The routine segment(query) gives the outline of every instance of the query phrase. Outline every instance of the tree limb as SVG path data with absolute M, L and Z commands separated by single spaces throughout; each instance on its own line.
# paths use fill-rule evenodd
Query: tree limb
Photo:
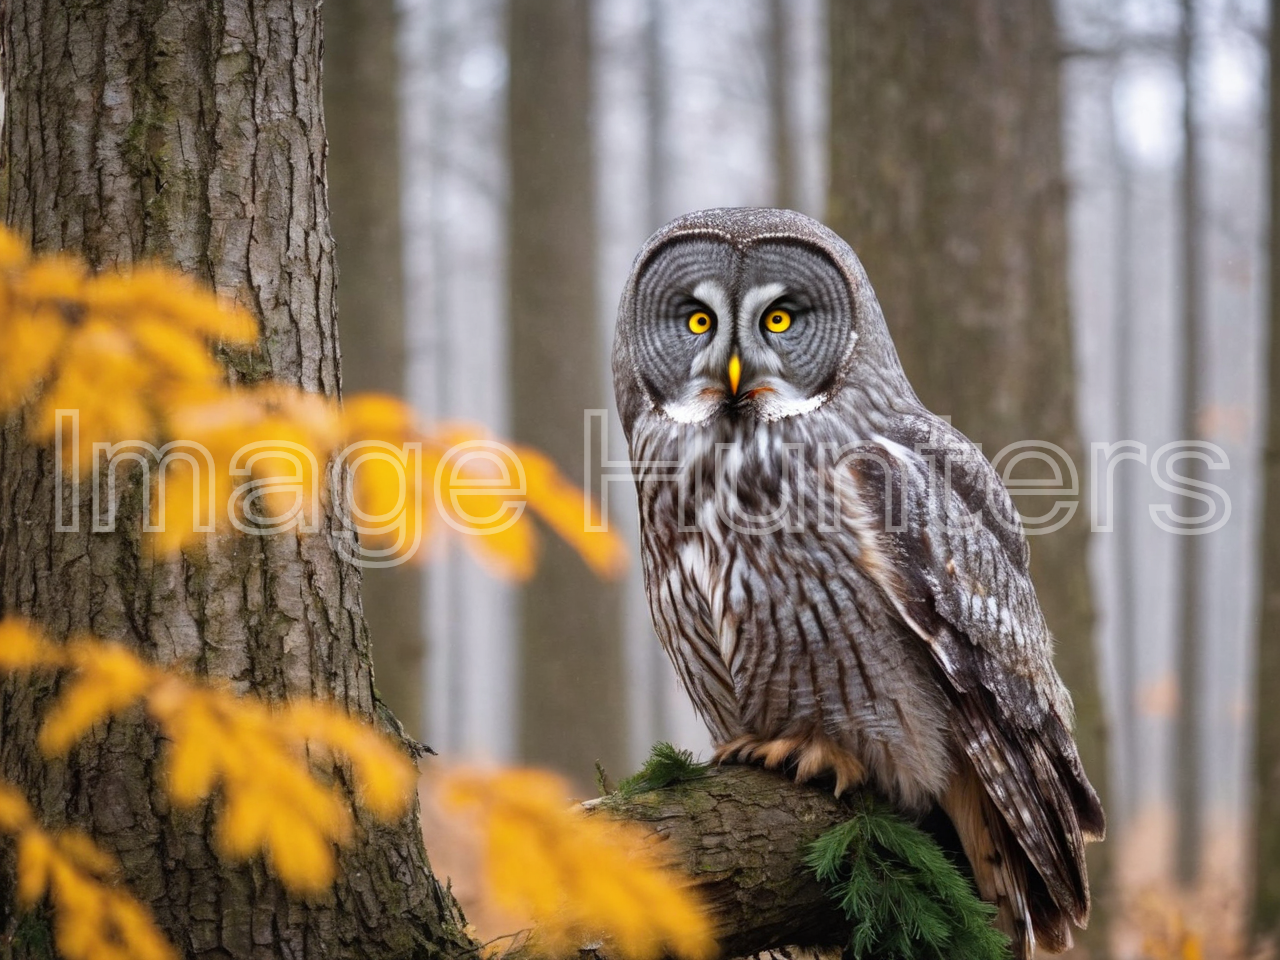
M 588 810 L 645 825 L 669 840 L 674 860 L 691 878 L 716 917 L 722 957 L 746 955 L 785 945 L 833 945 L 847 943 L 849 926 L 828 891 L 820 885 L 803 861 L 809 847 L 824 831 L 848 820 L 852 811 L 827 789 L 797 784 L 786 777 L 750 766 L 713 767 L 695 778 L 633 795 L 617 791 L 587 805 Z

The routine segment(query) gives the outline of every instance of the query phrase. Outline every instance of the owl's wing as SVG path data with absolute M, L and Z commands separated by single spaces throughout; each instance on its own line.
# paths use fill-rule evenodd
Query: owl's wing
M 839 474 L 855 485 L 842 507 L 862 546 L 861 563 L 891 599 L 903 619 L 926 642 L 948 683 L 957 715 L 959 737 L 988 794 L 1042 878 L 1053 901 L 1079 923 L 1087 919 L 1089 897 L 1084 855 L 1084 840 L 1102 837 L 1105 827 L 1104 811 L 1082 768 L 1072 734 L 1074 718 L 1070 696 L 1052 665 L 1052 639 L 1038 604 L 1028 570 L 1029 551 L 1017 513 L 996 472 L 973 444 L 944 422 L 930 416 L 904 418 L 883 435 L 873 436 Z

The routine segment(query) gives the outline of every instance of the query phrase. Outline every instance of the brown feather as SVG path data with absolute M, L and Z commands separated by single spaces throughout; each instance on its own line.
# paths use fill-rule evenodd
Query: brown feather
M 971 867 L 980 896 L 997 907 L 997 925 L 1010 939 L 1015 960 L 1026 960 L 1034 954 L 1035 938 L 1027 897 L 1028 889 L 1027 865 L 1025 855 L 1012 840 L 1002 819 L 989 800 L 979 778 L 970 764 L 964 764 L 939 802 L 955 828 Z
M 817 730 L 811 729 L 801 733 L 764 740 L 751 735 L 743 735 L 715 748 L 713 760 L 718 763 L 730 760 L 749 763 L 758 762 L 768 769 L 776 769 L 791 761 L 795 765 L 794 777 L 800 783 L 830 773 L 836 778 L 835 796 L 840 796 L 847 790 L 860 785 L 866 778 L 866 768 L 856 757 Z

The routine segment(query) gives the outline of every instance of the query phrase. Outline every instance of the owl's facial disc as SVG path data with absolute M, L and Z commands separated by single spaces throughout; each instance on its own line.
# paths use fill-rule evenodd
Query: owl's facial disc
M 812 411 L 827 399 L 842 361 L 855 340 L 850 294 L 842 273 L 824 254 L 801 244 L 765 240 L 742 249 L 713 238 L 680 238 L 657 252 L 640 274 L 635 303 L 637 367 L 648 393 L 667 416 L 680 423 L 700 424 L 719 418 L 775 420 Z

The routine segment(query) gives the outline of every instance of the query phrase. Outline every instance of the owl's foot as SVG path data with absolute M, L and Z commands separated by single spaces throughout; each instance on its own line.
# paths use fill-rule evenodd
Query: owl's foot
M 847 790 L 861 785 L 866 778 L 866 768 L 856 757 L 823 734 L 816 732 L 809 732 L 794 735 L 765 739 L 747 733 L 715 748 L 713 762 L 761 763 L 766 769 L 776 769 L 793 763 L 795 780 L 802 783 L 828 773 L 833 774 L 836 781 L 835 793 L 837 797 Z

